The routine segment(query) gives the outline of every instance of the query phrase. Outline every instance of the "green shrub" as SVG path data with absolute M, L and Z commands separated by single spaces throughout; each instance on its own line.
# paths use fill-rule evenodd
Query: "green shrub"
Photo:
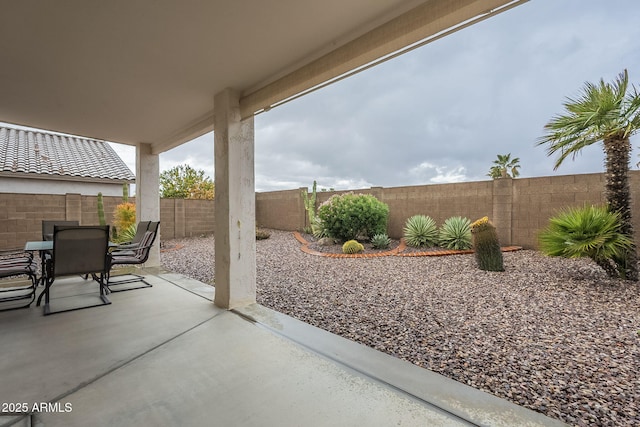
M 434 246 L 437 244 L 438 234 L 436 223 L 431 217 L 423 215 L 414 215 L 408 219 L 403 230 L 403 234 L 406 244 L 413 247 L 423 247 Z
M 355 240 L 349 240 L 343 244 L 342 249 L 343 253 L 348 254 L 353 254 L 361 252 L 365 251 L 364 250 L 364 246 Z
M 372 237 L 376 234 L 386 233 L 389 210 L 387 205 L 381 202 L 371 195 L 367 195 L 347 193 L 347 194 L 332 196 L 318 208 L 317 215 L 320 219 L 323 228 L 328 236 L 344 241 L 351 240 L 361 236 Z
M 385 249 L 389 247 L 391 242 L 391 239 L 385 234 L 375 234 L 371 239 L 371 243 L 373 248 L 378 249 Z
M 624 278 L 625 269 L 620 260 L 624 258 L 624 254 L 632 245 L 632 241 L 620 231 L 620 217 L 618 213 L 611 212 L 604 206 L 586 206 L 582 208 L 568 208 L 549 220 L 549 225 L 539 233 L 538 237 L 540 250 L 548 256 L 559 256 L 568 258 L 589 257 L 605 270 L 610 277 L 617 277 Z
M 471 222 L 469 219 L 458 216 L 447 219 L 439 230 L 439 245 L 447 249 L 462 250 L 470 249 L 472 247 Z
M 476 259 L 479 269 L 487 271 L 504 271 L 503 258 L 496 230 L 493 225 L 486 216 L 471 224 L 471 230 Z

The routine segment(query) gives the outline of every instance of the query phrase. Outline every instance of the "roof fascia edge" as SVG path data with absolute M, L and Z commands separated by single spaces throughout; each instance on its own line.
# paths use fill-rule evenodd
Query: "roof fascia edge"
M 501 0 L 428 0 L 422 4 L 307 64 L 271 83 L 250 93 L 245 93 L 240 101 L 240 112 L 243 119 L 262 111 L 268 111 L 271 107 L 297 95 L 346 74 L 386 56 L 475 18 L 480 17 L 501 8 L 498 13 L 527 1 Z M 511 3 L 518 3 L 508 7 L 504 7 Z
M 18 172 L 8 172 L 2 171 L 0 173 L 0 177 L 4 178 L 21 179 L 47 180 L 58 181 L 87 182 L 95 183 L 116 184 L 128 183 L 135 184 L 135 179 L 130 180 L 123 178 L 106 178 L 84 177 L 65 175 L 59 175 L 41 174 Z
M 187 126 L 161 141 L 153 142 L 151 145 L 152 154 L 159 154 L 174 148 L 182 144 L 190 141 L 209 132 L 213 131 L 213 109 L 197 119 Z

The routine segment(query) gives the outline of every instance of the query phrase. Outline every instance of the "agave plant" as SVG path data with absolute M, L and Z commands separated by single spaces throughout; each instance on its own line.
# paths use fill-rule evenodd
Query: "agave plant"
M 622 255 L 634 244 L 621 230 L 620 213 L 612 212 L 603 206 L 586 206 L 582 208 L 568 208 L 549 220 L 549 225 L 539 235 L 539 245 L 542 252 L 551 256 L 560 256 L 568 258 L 589 257 L 605 270 L 610 277 L 617 277 L 624 278 L 625 269 L 617 265 L 615 260 Z
M 469 249 L 472 247 L 471 222 L 469 219 L 459 216 L 449 218 L 445 221 L 439 232 L 439 239 L 440 245 L 448 249 L 461 250 Z
M 372 237 L 371 242 L 372 247 L 376 249 L 385 249 L 389 247 L 391 243 L 391 239 L 385 234 L 377 234 Z
M 138 224 L 134 223 L 123 229 L 118 235 L 117 241 L 120 242 L 129 242 L 133 240 L 136 234 L 137 230 L 137 225 Z
M 313 223 L 312 221 L 310 229 L 312 235 L 317 239 L 319 239 L 324 237 L 328 237 L 328 234 L 325 227 L 324 226 L 322 220 L 318 217 L 317 216 L 313 218 Z
M 423 215 L 414 215 L 408 219 L 403 229 L 403 233 L 406 244 L 413 247 L 421 247 L 436 246 L 438 239 L 438 230 L 435 222 L 431 217 Z

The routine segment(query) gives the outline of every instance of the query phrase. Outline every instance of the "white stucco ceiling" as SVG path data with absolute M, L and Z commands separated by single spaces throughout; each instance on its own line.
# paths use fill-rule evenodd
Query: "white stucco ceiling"
M 22 0 L 4 4 L 2 8 L 4 18 L 0 28 L 0 121 L 128 144 L 151 143 L 155 152 L 160 152 L 212 130 L 213 95 L 226 88 L 235 88 L 246 98 L 245 114 L 249 114 L 410 43 L 488 10 L 508 4 L 510 0 L 281 0 L 116 0 L 102 1 L 68 0 L 64 1 Z

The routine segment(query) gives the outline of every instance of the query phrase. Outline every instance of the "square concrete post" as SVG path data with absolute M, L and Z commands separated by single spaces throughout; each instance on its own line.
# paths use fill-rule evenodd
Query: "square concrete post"
M 152 153 L 150 144 L 139 143 L 136 148 L 136 221 L 160 221 L 159 175 L 159 155 Z M 153 267 L 160 266 L 160 235 L 158 235 L 145 265 Z M 160 223 L 159 233 L 162 226 Z
M 502 246 L 507 246 L 512 244 L 512 222 L 513 200 L 513 178 L 499 178 L 493 180 L 493 216 L 492 221 L 495 225 L 499 241 Z
M 241 121 L 239 105 L 239 94 L 229 88 L 215 95 L 214 101 L 214 134 L 215 180 L 216 193 L 214 198 L 215 212 L 215 304 L 220 307 L 230 309 L 256 303 L 256 263 L 255 218 L 254 149 L 254 125 L 253 116 Z

